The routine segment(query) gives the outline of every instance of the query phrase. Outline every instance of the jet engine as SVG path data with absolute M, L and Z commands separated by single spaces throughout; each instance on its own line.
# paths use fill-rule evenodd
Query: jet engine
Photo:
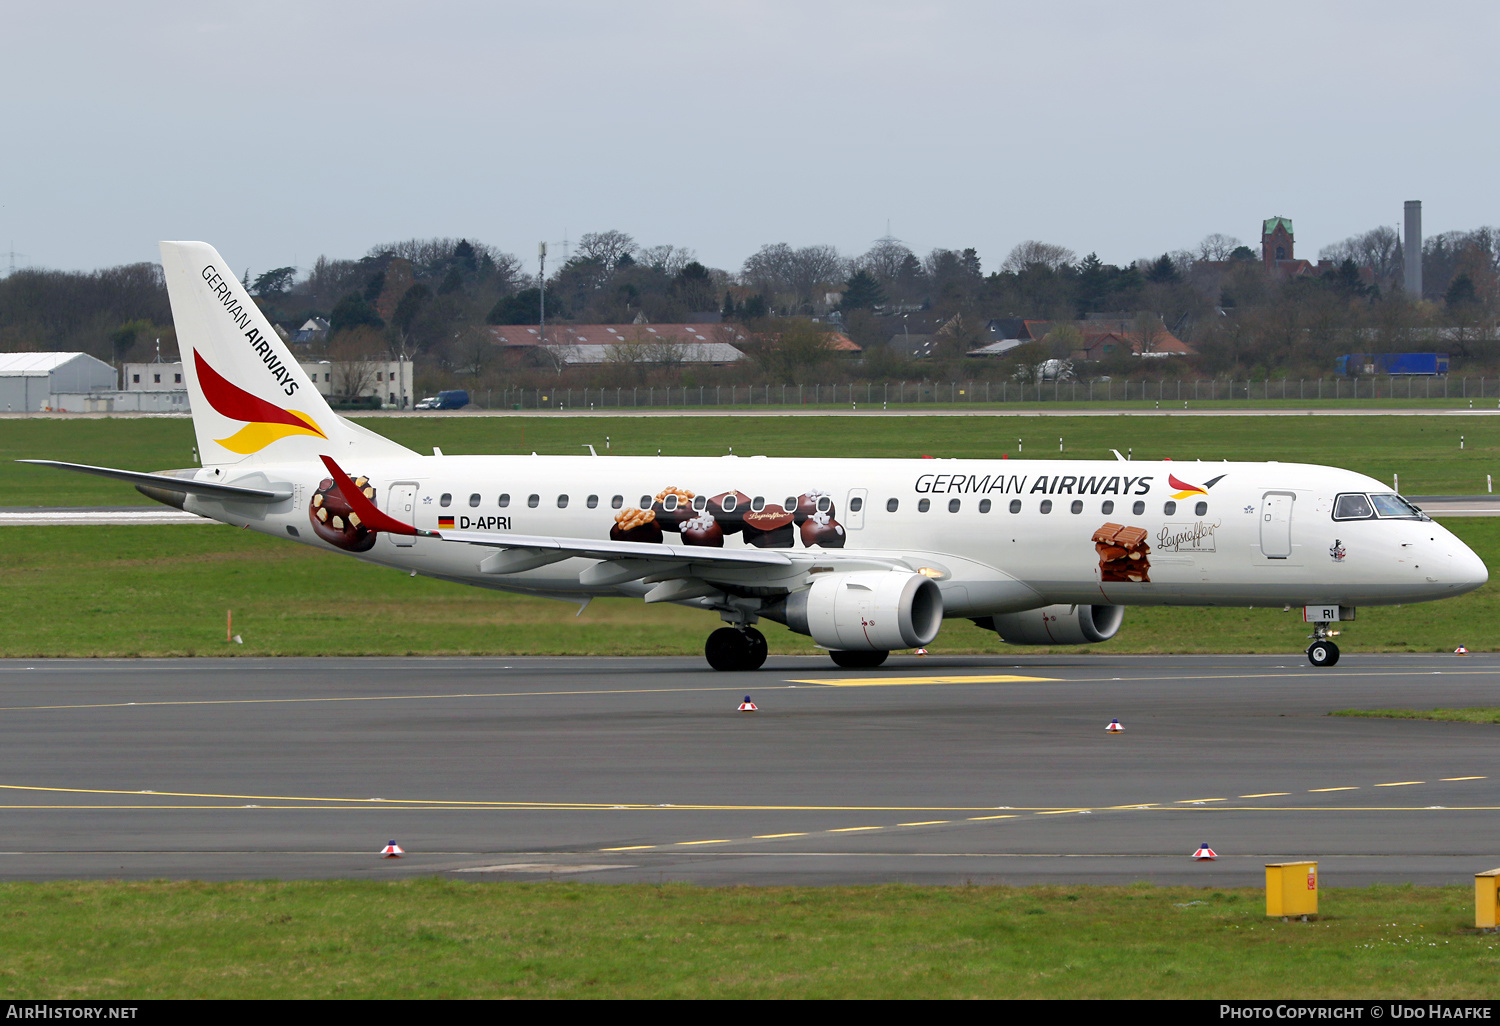
M 1115 635 L 1123 621 L 1124 607 L 1107 605 L 1075 605 L 1059 604 L 1013 613 L 1001 614 L 974 620 L 977 625 L 994 631 L 1007 643 L 1020 645 L 1083 644 L 1107 641 Z
M 931 578 L 916 573 L 877 570 L 819 576 L 809 588 L 792 594 L 775 607 L 761 611 L 762 615 L 785 624 L 795 632 L 811 636 L 818 645 L 834 651 L 878 652 L 925 646 L 937 636 L 943 615 L 942 594 Z

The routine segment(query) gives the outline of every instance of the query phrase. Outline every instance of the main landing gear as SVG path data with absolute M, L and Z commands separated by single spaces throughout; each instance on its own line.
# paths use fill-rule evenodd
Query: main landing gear
M 1313 640 L 1305 651 L 1312 665 L 1316 667 L 1326 667 L 1335 665 L 1338 661 L 1340 654 L 1338 646 L 1329 639 L 1330 633 L 1327 622 L 1314 623 L 1314 634 L 1310 636 Z
M 767 659 L 768 647 L 764 635 L 752 627 L 725 627 L 715 630 L 708 638 L 705 645 L 705 656 L 713 669 L 723 671 L 746 671 L 759 669 Z

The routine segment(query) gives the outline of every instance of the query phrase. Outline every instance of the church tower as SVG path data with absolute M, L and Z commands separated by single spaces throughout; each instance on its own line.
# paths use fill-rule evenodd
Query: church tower
M 1294 260 L 1294 238 L 1292 221 L 1288 218 L 1277 216 L 1263 221 L 1262 246 L 1262 256 L 1265 269 L 1274 272 L 1277 262 Z

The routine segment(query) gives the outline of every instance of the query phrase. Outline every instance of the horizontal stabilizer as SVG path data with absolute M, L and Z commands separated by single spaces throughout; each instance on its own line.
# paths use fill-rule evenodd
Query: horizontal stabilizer
M 119 469 L 46 460 L 19 460 L 15 462 L 52 467 L 116 479 L 136 485 L 172 492 L 195 495 L 209 498 L 245 502 L 274 503 L 290 498 L 292 494 L 290 489 L 271 490 L 245 487 L 171 476 L 166 474 L 138 472 Z

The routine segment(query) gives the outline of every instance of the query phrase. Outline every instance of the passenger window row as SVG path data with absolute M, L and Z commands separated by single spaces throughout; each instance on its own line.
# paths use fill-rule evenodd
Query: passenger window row
M 1075 499 L 1069 505 L 1069 512 L 1076 515 L 1084 513 L 1085 500 Z M 1131 504 L 1131 514 L 1137 516 L 1145 515 L 1146 503 L 1138 499 Z M 677 509 L 678 496 L 669 493 L 663 501 L 663 507 L 669 511 Z M 1208 514 L 1208 502 L 1199 500 L 1194 506 L 1193 515 L 1201 517 Z M 1177 502 L 1168 500 L 1163 504 L 1162 515 L 1172 516 L 1177 514 Z M 1101 515 L 1114 515 L 1115 501 L 1103 500 L 1100 506 Z M 692 508 L 701 512 L 707 506 L 707 497 L 700 495 L 692 499 Z M 950 513 L 960 512 L 963 504 L 961 498 L 951 498 L 946 505 Z M 991 499 L 985 498 L 978 501 L 978 512 L 985 515 L 992 510 Z M 1009 513 L 1018 514 L 1023 510 L 1023 501 L 1019 498 L 1009 501 Z M 766 507 L 764 496 L 755 496 L 751 502 L 751 509 L 758 512 Z M 850 512 L 860 512 L 863 505 L 862 498 L 854 497 L 849 500 Z M 899 511 L 900 499 L 892 497 L 887 500 L 886 510 L 893 513 Z M 1053 500 L 1042 499 L 1038 508 L 1044 515 L 1052 512 Z M 556 499 L 557 509 L 567 508 L 570 500 L 568 494 L 559 494 Z M 794 510 L 797 504 L 797 497 L 788 497 L 781 503 L 783 510 Z M 931 509 L 931 499 L 924 497 L 918 501 L 918 511 L 925 513 Z M 533 493 L 527 497 L 527 506 L 534 509 L 540 505 L 540 495 Z M 641 495 L 639 506 L 643 509 L 649 509 L 654 501 L 651 495 Z M 512 496 L 503 492 L 498 499 L 499 508 L 508 508 Z M 612 509 L 621 509 L 624 496 L 614 495 L 609 503 Z M 827 496 L 817 499 L 817 509 L 827 511 L 831 504 Z M 452 504 L 452 493 L 442 493 L 439 504 L 446 508 Z M 481 500 L 480 493 L 472 493 L 468 499 L 470 507 L 479 507 Z M 599 495 L 588 495 L 586 504 L 591 510 L 599 505 Z M 725 511 L 733 510 L 726 502 Z M 1355 515 L 1352 510 L 1347 515 Z

